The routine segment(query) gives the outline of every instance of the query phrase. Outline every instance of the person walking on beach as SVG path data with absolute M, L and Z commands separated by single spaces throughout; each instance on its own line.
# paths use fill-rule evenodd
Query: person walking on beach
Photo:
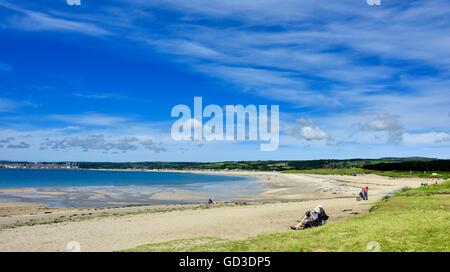
M 368 186 L 367 186 L 363 188 L 363 197 L 364 195 L 363 199 L 365 200 L 368 200 Z

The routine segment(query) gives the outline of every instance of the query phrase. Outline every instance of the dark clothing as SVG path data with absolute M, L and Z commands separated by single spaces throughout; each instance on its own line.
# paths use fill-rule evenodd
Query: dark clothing
M 320 208 L 320 214 L 319 212 L 317 221 L 318 225 L 321 225 L 326 222 L 329 218 L 329 216 L 328 216 L 323 208 Z
M 365 196 L 364 198 L 364 193 L 362 190 L 359 194 L 359 198 L 360 196 L 361 200 L 364 200 Z

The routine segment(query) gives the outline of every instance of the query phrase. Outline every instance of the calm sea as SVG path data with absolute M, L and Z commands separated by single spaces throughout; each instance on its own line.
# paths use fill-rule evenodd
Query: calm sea
M 254 179 L 243 177 L 206 174 L 198 174 L 175 172 L 150 172 L 75 170 L 43 170 L 21 169 L 0 169 L 0 202 L 15 202 L 38 203 L 52 207 L 102 207 L 153 204 L 201 203 L 210 198 L 221 201 L 229 201 L 245 199 L 248 195 L 253 195 L 260 190 L 260 186 Z
M 174 172 L 143 172 L 121 171 L 107 171 L 85 170 L 45 170 L 23 169 L 0 169 L 0 188 L 19 188 L 42 187 L 66 187 L 89 186 L 124 186 L 169 185 L 188 185 L 201 183 L 232 182 L 247 180 L 246 178 L 234 176 L 228 176 L 201 174 L 184 173 Z

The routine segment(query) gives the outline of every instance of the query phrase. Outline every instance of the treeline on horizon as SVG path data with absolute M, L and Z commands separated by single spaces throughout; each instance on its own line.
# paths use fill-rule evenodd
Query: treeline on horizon
M 433 160 L 431 161 L 422 162 L 420 161 L 408 161 L 392 163 L 385 163 L 385 162 L 374 164 L 367 164 L 362 167 L 367 170 L 388 171 L 450 171 L 450 160 Z
M 207 163 L 201 162 L 122 162 L 118 163 L 108 162 L 72 162 L 68 163 L 81 169 L 128 169 L 143 170 L 158 169 L 181 170 L 189 170 L 193 169 L 200 170 L 238 170 L 261 171 L 279 171 L 302 170 L 327 169 L 350 169 L 354 168 L 377 171 L 450 171 L 450 160 L 418 157 L 411 157 L 407 158 L 391 158 L 369 159 L 355 159 L 335 160 L 331 159 L 313 160 L 272 161 L 238 161 L 216 162 Z M 16 162 L 0 161 L 0 164 L 33 164 L 29 162 Z M 40 162 L 44 164 L 65 165 L 69 162 Z
M 202 170 L 239 170 L 262 171 L 277 171 L 300 170 L 327 169 L 342 169 L 359 168 L 367 170 L 388 171 L 450 171 L 450 160 L 445 160 L 417 157 L 412 158 L 391 158 L 369 159 L 330 160 L 310 160 L 288 161 L 236 161 L 207 163 L 191 162 L 134 162 L 120 163 L 98 162 L 82 162 L 78 163 L 78 167 L 82 169 L 160 169 L 183 170 L 195 169 Z

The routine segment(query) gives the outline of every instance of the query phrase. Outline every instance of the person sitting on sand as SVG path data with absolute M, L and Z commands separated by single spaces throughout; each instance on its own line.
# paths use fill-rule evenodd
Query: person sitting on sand
M 317 208 L 315 208 L 311 210 L 311 217 L 310 222 L 311 226 L 315 226 L 319 225 L 319 218 L 320 210 Z
M 315 209 L 314 207 L 314 212 L 317 213 L 318 217 L 317 218 L 317 225 L 321 225 L 325 223 L 329 218 L 329 217 L 326 213 L 322 205 L 318 205 Z
M 364 193 L 363 188 L 359 193 L 356 199 L 357 201 L 364 200 Z
M 326 214 L 325 210 L 322 205 L 318 205 L 318 206 L 311 210 L 306 212 L 304 217 L 300 220 L 299 220 L 297 224 L 290 226 L 291 229 L 296 230 L 301 230 L 307 228 L 321 225 L 325 223 L 329 218 L 330 217 Z
M 301 230 L 306 228 L 310 225 L 312 217 L 311 218 L 311 213 L 312 212 L 308 211 L 304 214 L 306 215 L 300 220 L 299 220 L 297 224 L 290 226 L 291 229 L 296 230 Z
M 210 198 L 209 198 L 207 203 L 208 205 L 215 204 L 215 202 Z

